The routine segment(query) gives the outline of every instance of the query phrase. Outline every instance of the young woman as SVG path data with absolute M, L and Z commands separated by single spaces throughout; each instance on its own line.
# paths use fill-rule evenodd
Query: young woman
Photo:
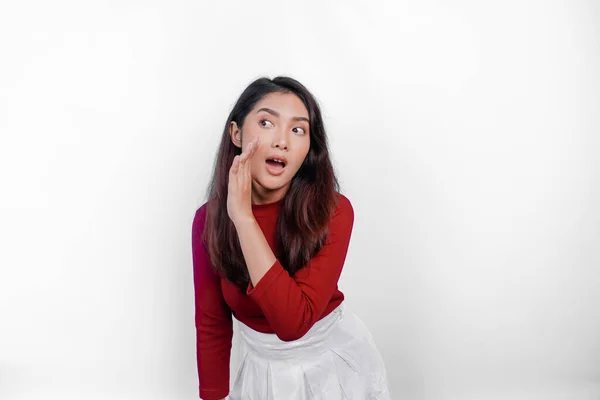
M 288 76 L 271 79 L 261 78 L 250 84 L 240 96 L 226 122 L 207 195 L 208 201 L 197 210 L 193 221 L 192 234 L 197 343 L 197 359 L 200 398 L 207 400 L 231 399 L 268 400 L 323 399 L 390 400 L 385 367 L 368 330 L 359 318 L 346 309 L 343 294 L 337 286 L 347 252 L 353 225 L 353 209 L 349 200 L 338 192 L 338 184 L 329 155 L 327 140 L 320 110 L 313 96 L 302 84 Z M 232 344 L 232 315 L 240 322 L 241 353 L 239 370 L 230 385 L 230 356 Z

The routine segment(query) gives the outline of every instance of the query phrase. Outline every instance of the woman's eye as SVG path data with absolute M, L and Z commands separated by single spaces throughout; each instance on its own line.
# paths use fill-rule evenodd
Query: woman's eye
M 274 125 L 271 122 L 265 119 L 261 119 L 263 120 L 259 120 L 261 121 L 259 122 L 261 126 L 266 127 L 271 127 Z
M 295 127 L 294 130 L 295 133 L 299 133 L 304 134 L 305 132 L 305 130 L 303 128 L 299 127 Z M 300 132 L 296 131 L 299 130 L 300 130 Z

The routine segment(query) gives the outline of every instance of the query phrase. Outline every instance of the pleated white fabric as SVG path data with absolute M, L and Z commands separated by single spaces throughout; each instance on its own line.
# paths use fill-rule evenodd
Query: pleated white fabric
M 240 364 L 234 378 L 228 400 L 391 400 L 387 382 L 387 373 L 382 359 L 366 326 L 355 314 L 348 311 L 343 303 L 332 312 L 313 326 L 306 335 L 297 340 L 289 342 L 282 341 L 274 334 L 259 333 L 240 322 Z

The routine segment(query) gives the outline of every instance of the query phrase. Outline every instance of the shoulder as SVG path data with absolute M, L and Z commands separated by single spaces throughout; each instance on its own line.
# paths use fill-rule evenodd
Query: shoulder
M 354 210 L 350 200 L 344 195 L 340 193 L 336 193 L 337 195 L 337 204 L 334 212 L 330 222 L 330 228 L 335 229 L 333 230 L 351 231 L 353 227 L 354 221 Z
M 336 193 L 337 197 L 337 203 L 336 208 L 334 213 L 334 217 L 342 215 L 349 218 L 353 219 L 354 215 L 354 210 L 351 201 L 344 195 L 338 192 Z
M 204 230 L 206 220 L 207 210 L 207 203 L 202 204 L 196 211 L 193 219 L 192 228 L 193 234 L 201 234 Z
M 340 193 L 336 193 L 337 203 L 334 211 L 329 221 L 327 238 L 325 243 L 331 245 L 337 243 L 342 244 L 346 247 L 352 233 L 354 222 L 354 211 L 350 200 L 344 195 Z
M 195 214 L 195 218 L 202 217 L 206 217 L 208 203 L 206 202 L 200 206 L 196 211 Z

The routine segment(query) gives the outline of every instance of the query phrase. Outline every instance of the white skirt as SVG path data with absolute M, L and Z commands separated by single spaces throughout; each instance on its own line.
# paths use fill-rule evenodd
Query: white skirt
M 341 303 L 335 310 L 319 321 L 300 339 L 289 342 L 282 341 L 274 334 L 266 334 L 258 332 L 240 322 L 239 365 L 232 384 L 228 400 L 391 400 L 387 382 L 387 375 L 384 363 L 366 326 L 356 315 L 346 310 L 345 304 Z

